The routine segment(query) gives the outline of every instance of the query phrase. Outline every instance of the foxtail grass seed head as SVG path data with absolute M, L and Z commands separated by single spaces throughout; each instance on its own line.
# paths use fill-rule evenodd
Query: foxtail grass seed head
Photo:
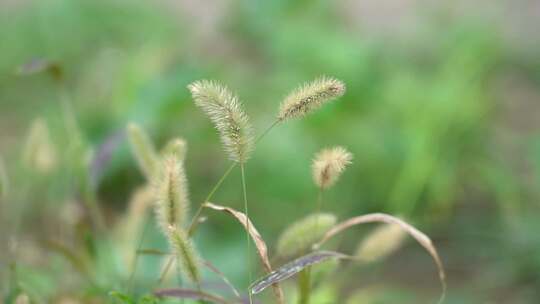
M 128 204 L 128 209 L 127 213 L 124 217 L 121 224 L 122 234 L 127 238 L 138 235 L 138 232 L 142 225 L 143 220 L 147 212 L 152 206 L 154 199 L 153 193 L 151 187 L 146 185 L 136 189 L 132 194 L 130 200 Z
M 331 77 L 326 77 L 324 76 L 316 80 L 305 84 L 292 91 L 282 102 L 278 116 L 278 120 L 281 121 L 302 117 L 311 112 L 319 108 L 324 104 L 341 96 L 345 93 L 346 89 L 345 84 L 341 81 Z
M 152 179 L 155 173 L 159 158 L 157 154 L 154 146 L 152 142 L 147 134 L 141 127 L 134 123 L 130 123 L 127 128 L 128 139 L 130 144 L 131 150 L 138 164 L 140 169 L 149 181 Z
M 28 168 L 34 169 L 41 173 L 47 173 L 52 171 L 56 167 L 57 161 L 57 152 L 51 139 L 49 129 L 44 120 L 38 118 L 32 122 L 23 153 L 23 161 Z
M 187 181 L 184 168 L 183 163 L 173 156 L 168 156 L 163 160 L 160 172 L 155 184 L 156 205 L 155 206 L 157 221 L 163 232 L 167 234 L 169 230 L 169 226 L 181 227 L 187 214 L 189 206 Z
M 312 164 L 312 173 L 315 184 L 320 188 L 324 190 L 334 185 L 347 165 L 351 164 L 353 158 L 352 154 L 342 147 L 336 147 L 329 149 L 325 149 L 316 154 Z
M 187 153 L 187 143 L 184 139 L 180 138 L 176 138 L 171 140 L 166 144 L 161 153 L 163 157 L 167 157 L 169 155 L 176 155 L 176 156 L 180 161 L 184 161 Z
M 311 248 L 312 245 L 321 239 L 324 234 L 336 223 L 336 218 L 334 215 L 327 213 L 315 213 L 317 214 L 312 214 L 290 225 L 281 235 L 277 243 L 277 252 L 279 256 L 288 257 L 298 255 Z
M 29 298 L 26 294 L 22 293 L 15 298 L 14 304 L 28 304 L 30 303 L 30 299 Z
M 393 224 L 384 224 L 378 227 L 361 242 L 360 242 L 355 255 L 357 258 L 365 262 L 372 262 L 383 259 L 398 249 L 402 244 L 407 234 L 400 226 Z
M 254 141 L 252 128 L 247 116 L 242 109 L 241 105 L 237 97 L 232 94 L 229 89 L 215 82 L 203 80 L 194 82 L 188 86 L 196 105 L 206 113 L 214 124 L 220 135 L 222 143 L 231 160 L 240 163 L 244 163 L 249 159 L 250 155 L 254 148 Z
M 177 227 L 169 226 L 168 229 L 168 236 L 170 244 L 176 257 L 178 261 L 181 266 L 181 270 L 186 277 L 193 282 L 199 284 L 200 282 L 200 270 L 201 260 L 191 240 L 185 231 Z

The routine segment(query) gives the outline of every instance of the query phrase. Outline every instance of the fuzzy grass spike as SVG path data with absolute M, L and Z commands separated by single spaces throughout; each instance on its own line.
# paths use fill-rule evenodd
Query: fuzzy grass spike
M 187 181 L 183 164 L 176 156 L 168 156 L 163 160 L 159 176 L 154 186 L 155 187 L 156 203 L 155 207 L 158 224 L 164 233 L 168 234 L 169 230 L 169 226 L 180 227 L 184 224 L 184 220 L 188 212 L 189 205 Z
M 300 118 L 319 108 L 324 104 L 337 98 L 342 96 L 346 90 L 345 84 L 341 81 L 331 77 L 324 76 L 309 83 L 307 83 L 292 91 L 282 102 L 278 116 L 278 121 L 285 121 L 291 119 Z
M 206 113 L 214 124 L 220 135 L 221 141 L 231 160 L 240 163 L 244 163 L 249 159 L 250 155 L 254 148 L 254 141 L 252 127 L 245 112 L 242 109 L 241 104 L 236 96 L 227 88 L 213 81 L 201 80 L 193 83 L 188 86 L 196 105 Z
M 348 165 L 352 163 L 352 154 L 342 147 L 338 146 L 330 149 L 325 149 L 318 153 L 313 160 L 312 169 L 313 179 L 315 183 L 320 189 L 324 190 L 334 185 L 337 181 L 339 177 Z
M 157 164 L 159 163 L 159 158 L 157 154 L 154 146 L 148 135 L 141 127 L 134 123 L 130 123 L 127 128 L 128 138 L 131 148 L 131 150 L 135 158 L 140 169 L 148 180 L 151 180 L 156 171 Z
M 366 239 L 359 243 L 355 256 L 362 261 L 367 262 L 373 262 L 384 258 L 399 248 L 405 239 L 407 233 L 402 228 L 395 224 L 383 224 L 382 226 L 378 227 L 366 237 Z
M 294 223 L 284 231 L 278 240 L 277 245 L 277 251 L 278 255 L 286 257 L 293 256 L 300 254 L 307 250 L 311 250 L 311 245 L 319 241 L 322 237 L 336 222 L 336 218 L 334 215 L 327 213 L 314 213 Z
M 201 260 L 194 246 L 184 230 L 173 226 L 168 226 L 168 236 L 170 244 L 176 257 L 178 262 L 180 263 L 182 272 L 189 280 L 198 285 L 200 284 L 200 270 Z

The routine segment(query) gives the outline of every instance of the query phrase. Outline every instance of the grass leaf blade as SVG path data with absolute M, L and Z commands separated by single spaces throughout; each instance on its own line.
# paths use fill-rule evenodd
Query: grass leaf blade
M 368 223 L 381 222 L 389 224 L 395 224 L 399 226 L 418 242 L 432 257 L 438 269 L 438 273 L 442 288 L 442 293 L 439 302 L 440 303 L 444 300 L 446 289 L 446 276 L 442 262 L 438 253 L 430 238 L 425 234 L 411 225 L 396 217 L 382 213 L 372 213 L 351 218 L 343 222 L 336 225 L 328 231 L 320 242 L 313 247 L 318 248 L 324 243 L 334 236 L 347 229 L 353 226 Z

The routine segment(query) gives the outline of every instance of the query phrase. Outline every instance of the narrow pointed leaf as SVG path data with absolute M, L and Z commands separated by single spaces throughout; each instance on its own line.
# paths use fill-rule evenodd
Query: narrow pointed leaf
M 298 258 L 284 265 L 253 283 L 251 286 L 251 293 L 256 294 L 262 292 L 267 287 L 287 279 L 293 276 L 309 266 L 323 262 L 330 259 L 338 259 L 349 258 L 345 255 L 337 252 L 327 251 L 317 251 Z

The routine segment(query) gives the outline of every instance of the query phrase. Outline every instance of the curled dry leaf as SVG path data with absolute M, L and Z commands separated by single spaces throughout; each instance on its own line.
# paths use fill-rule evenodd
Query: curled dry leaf
M 320 242 L 313 247 L 318 248 L 324 243 L 337 234 L 351 227 L 356 225 L 377 222 L 381 222 L 389 224 L 395 224 L 399 226 L 417 241 L 421 246 L 425 248 L 432 257 L 438 269 L 438 273 L 442 288 L 442 293 L 439 302 L 440 303 L 444 300 L 446 289 L 446 282 L 444 268 L 441 260 L 436 249 L 431 240 L 428 236 L 411 225 L 396 217 L 382 213 L 374 213 L 351 218 L 335 226 L 328 231 Z
M 247 218 L 245 214 L 234 209 L 227 207 L 221 206 L 208 202 L 204 204 L 204 207 L 219 211 L 225 212 L 231 215 L 239 221 L 243 225 L 244 229 L 250 228 L 248 232 L 252 239 L 255 244 L 258 254 L 263 266 L 268 273 L 272 273 L 272 268 L 268 256 L 268 250 L 266 244 L 260 234 L 255 227 L 251 221 Z M 273 288 L 274 294 L 279 303 L 284 303 L 283 293 L 281 289 L 278 284 L 273 284 Z
M 291 277 L 309 266 L 320 263 L 330 259 L 337 259 L 350 258 L 347 256 L 338 252 L 328 251 L 317 251 L 298 258 L 284 265 L 253 283 L 250 288 L 252 293 L 256 294 L 261 292 L 269 286 L 275 284 Z

